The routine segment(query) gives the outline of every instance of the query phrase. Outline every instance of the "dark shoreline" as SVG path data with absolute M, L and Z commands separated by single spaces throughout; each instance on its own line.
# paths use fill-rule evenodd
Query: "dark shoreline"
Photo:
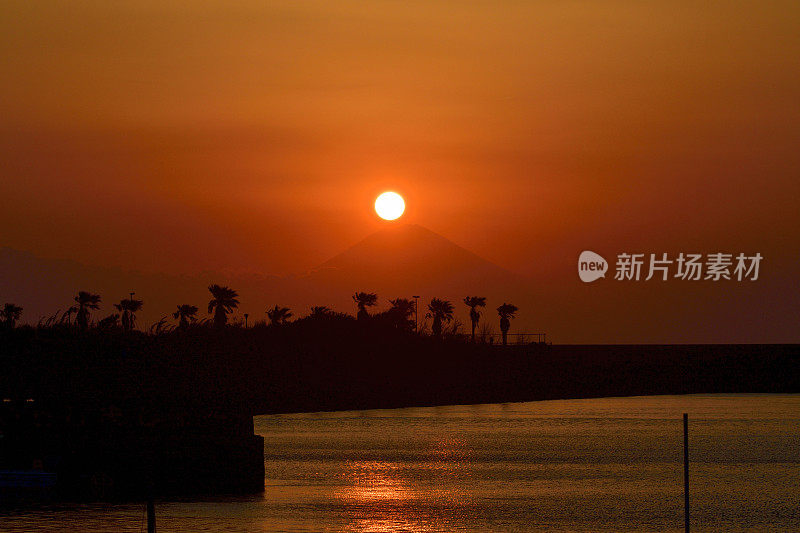
M 462 338 L 440 339 L 419 336 L 377 324 L 343 321 L 299 322 L 279 328 L 199 328 L 156 335 L 52 328 L 22 328 L 0 332 L 0 426 L 3 436 L 0 469 L 57 471 L 60 495 L 80 499 L 136 498 L 146 494 L 174 497 L 263 491 L 263 441 L 253 432 L 252 415 L 514 402 L 581 398 L 700 393 L 800 393 L 800 345 L 525 345 L 503 346 L 469 342 Z
M 749 397 L 780 396 L 800 394 L 800 392 L 789 393 L 773 392 L 755 392 L 751 393 L 725 392 L 718 393 L 698 393 L 631 395 L 623 396 L 594 396 L 530 400 L 487 403 L 473 403 L 438 405 L 413 405 L 398 407 L 384 407 L 365 409 L 353 409 L 287 412 L 281 412 L 258 414 L 253 417 L 272 416 L 309 415 L 371 411 L 414 409 L 432 409 L 444 407 L 475 407 L 499 405 L 522 404 L 544 402 L 552 402 L 576 400 L 595 400 L 649 398 L 667 397 L 671 398 L 685 396 L 726 396 Z
M 498 367 L 495 373 L 481 373 L 481 386 L 470 387 L 468 393 L 462 390 L 416 391 L 408 390 L 400 399 L 368 394 L 366 398 L 354 399 L 331 397 L 304 401 L 302 407 L 282 404 L 281 408 L 266 406 L 258 414 L 279 414 L 454 405 L 465 405 L 571 399 L 664 395 L 736 393 L 800 393 L 800 344 L 758 344 L 598 345 L 541 345 L 492 347 Z

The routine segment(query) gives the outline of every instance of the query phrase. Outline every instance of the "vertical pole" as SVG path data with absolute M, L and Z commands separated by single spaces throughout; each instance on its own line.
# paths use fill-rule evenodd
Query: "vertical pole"
M 150 497 L 147 501 L 147 533 L 156 533 L 155 515 L 155 511 L 154 500 Z
M 684 523 L 685 533 L 689 533 L 690 529 L 690 517 L 689 494 L 689 465 L 688 420 L 688 414 L 684 412 L 683 417 L 684 449 Z
M 415 332 L 418 332 L 418 304 L 420 296 L 416 295 L 413 295 L 415 296 L 411 296 L 415 299 Z

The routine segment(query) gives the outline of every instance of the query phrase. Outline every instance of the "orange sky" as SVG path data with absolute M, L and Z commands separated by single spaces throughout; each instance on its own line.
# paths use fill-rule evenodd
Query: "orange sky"
M 228 269 L 278 274 L 307 270 L 382 226 L 371 205 L 380 191 L 392 188 L 407 197 L 406 221 L 422 224 L 502 266 L 546 282 L 574 283 L 576 255 L 585 248 L 608 251 L 760 251 L 771 263 L 775 284 L 796 276 L 800 221 L 796 205 L 800 194 L 800 10 L 796 2 L 494 2 L 275 2 L 241 1 L 32 2 L 8 0 L 0 8 L 0 194 L 0 245 L 88 263 L 170 272 Z

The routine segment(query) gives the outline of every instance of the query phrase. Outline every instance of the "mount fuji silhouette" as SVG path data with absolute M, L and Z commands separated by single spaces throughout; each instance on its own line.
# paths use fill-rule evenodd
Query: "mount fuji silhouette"
M 348 286 L 355 290 L 371 290 L 403 297 L 408 293 L 424 293 L 428 295 L 461 294 L 518 284 L 521 280 L 519 276 L 486 260 L 440 235 L 419 225 L 405 224 L 386 228 L 370 235 L 346 250 L 325 262 L 304 278 L 310 282 L 332 288 Z
M 437 297 L 451 299 L 460 313 L 460 300 L 469 293 L 490 297 L 490 304 L 499 304 L 501 299 L 521 299 L 527 284 L 521 277 L 482 258 L 442 236 L 419 225 L 401 224 L 388 227 L 370 235 L 307 273 L 289 276 L 243 275 L 208 272 L 196 275 L 171 275 L 124 270 L 120 268 L 89 266 L 70 260 L 43 259 L 30 253 L 6 248 L 0 248 L 0 303 L 8 300 L 24 307 L 23 322 L 34 323 L 70 306 L 77 290 L 89 290 L 102 296 L 102 305 L 93 318 L 100 318 L 112 312 L 111 304 L 125 298 L 132 289 L 145 302 L 138 323 L 145 326 L 171 314 L 178 304 L 191 303 L 203 309 L 209 299 L 207 287 L 211 282 L 228 285 L 239 292 L 241 303 L 238 314 L 249 313 L 253 320 L 262 319 L 266 309 L 276 303 L 290 307 L 296 316 L 306 315 L 311 305 L 327 305 L 341 311 L 354 312 L 351 296 L 356 291 L 377 292 L 379 297 L 379 309 L 386 307 L 389 299 L 420 295 L 424 301 Z

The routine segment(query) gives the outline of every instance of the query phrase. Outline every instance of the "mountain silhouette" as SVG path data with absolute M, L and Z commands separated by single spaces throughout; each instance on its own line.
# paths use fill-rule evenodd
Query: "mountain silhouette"
M 34 323 L 72 305 L 79 289 L 102 295 L 101 309 L 91 314 L 95 321 L 115 311 L 112 305 L 134 292 L 145 304 L 137 316 L 137 326 L 143 329 L 172 314 L 179 304 L 199 306 L 198 318 L 211 318 L 205 311 L 210 297 L 207 287 L 214 282 L 238 290 L 241 303 L 232 322 L 248 312 L 250 323 L 266 319 L 266 311 L 274 306 L 289 307 L 296 318 L 307 315 L 314 304 L 353 314 L 357 311 L 351 297 L 357 291 L 376 292 L 379 298 L 371 313 L 389 308 L 389 299 L 420 296 L 420 320 L 433 296 L 455 303 L 455 316 L 462 324 L 469 325 L 468 309 L 461 301 L 467 294 L 488 297 L 482 323 L 491 323 L 497 333 L 499 320 L 495 309 L 503 302 L 513 303 L 521 309 L 510 331 L 545 332 L 556 342 L 607 343 L 677 342 L 687 343 L 752 342 L 797 342 L 797 329 L 788 302 L 785 308 L 763 307 L 763 291 L 782 291 L 786 280 L 765 278 L 763 285 L 734 283 L 723 286 L 711 283 L 694 286 L 691 292 L 678 290 L 670 283 L 580 282 L 571 265 L 561 278 L 538 278 L 534 282 L 504 269 L 420 225 L 392 225 L 370 235 L 306 273 L 290 276 L 209 272 L 191 275 L 174 275 L 131 271 L 119 268 L 91 266 L 70 260 L 42 258 L 28 252 L 0 247 L 0 305 L 9 302 L 24 307 L 19 323 Z M 728 323 L 727 330 L 716 327 Z
M 303 278 L 308 282 L 331 289 L 348 287 L 352 289 L 376 291 L 382 296 L 393 298 L 399 296 L 409 297 L 413 294 L 423 294 L 427 296 L 452 296 L 461 298 L 468 293 L 487 291 L 519 290 L 523 281 L 521 277 L 485 259 L 426 228 L 413 224 L 402 224 L 388 227 L 372 234 L 324 263 Z
M 362 290 L 379 293 L 378 310 L 388 307 L 388 299 L 421 295 L 423 304 L 433 297 L 449 298 L 457 307 L 457 314 L 467 314 L 460 301 L 467 294 L 480 294 L 499 304 L 501 299 L 521 301 L 527 284 L 521 277 L 482 258 L 442 236 L 419 225 L 400 224 L 391 226 L 372 234 L 307 273 L 289 276 L 278 276 L 209 272 L 193 275 L 175 275 L 129 271 L 120 268 L 91 266 L 71 260 L 41 258 L 31 253 L 0 247 L 0 300 L 13 302 L 24 307 L 22 322 L 33 323 L 69 306 L 78 290 L 89 290 L 102 296 L 101 308 L 94 316 L 97 320 L 113 311 L 110 305 L 134 291 L 144 303 L 139 324 L 144 328 L 171 314 L 178 304 L 192 304 L 201 308 L 198 318 L 209 318 L 202 312 L 210 297 L 207 288 L 213 282 L 237 289 L 241 300 L 239 314 L 249 313 L 251 321 L 264 319 L 266 310 L 276 304 L 291 308 L 295 316 L 304 316 L 312 305 L 327 305 L 339 311 L 355 313 L 351 295 Z

